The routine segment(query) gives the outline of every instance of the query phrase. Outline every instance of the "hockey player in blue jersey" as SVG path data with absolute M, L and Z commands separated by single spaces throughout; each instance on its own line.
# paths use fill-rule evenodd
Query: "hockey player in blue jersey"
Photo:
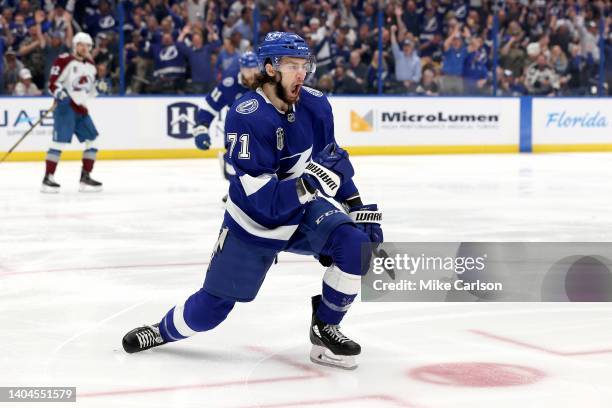
M 354 171 L 346 152 L 335 144 L 332 112 L 330 104 L 321 92 L 303 86 L 306 76 L 314 72 L 315 66 L 310 50 L 302 38 L 292 33 L 271 32 L 267 36 L 257 51 L 261 71 L 256 80 L 257 90 L 248 92 L 232 105 L 226 120 L 226 137 L 231 142 L 228 150 L 229 162 L 236 174 L 230 177 L 229 196 L 221 229 L 202 288 L 182 303 L 175 305 L 158 323 L 133 329 L 123 337 L 123 346 L 126 352 L 133 353 L 178 340 L 212 329 L 224 320 L 237 302 L 248 302 L 254 299 L 278 253 L 284 251 L 314 256 L 327 268 L 323 275 L 322 294 L 313 297 L 310 336 L 312 347 L 310 357 L 313 362 L 348 369 L 356 368 L 355 356 L 361 353 L 361 346 L 340 332 L 339 324 L 359 291 L 361 277 L 367 270 L 371 254 L 361 249 L 363 244 L 382 242 L 381 215 L 376 205 L 363 205 L 353 179 Z M 345 207 L 344 211 L 333 205 L 331 199 Z
M 232 105 L 233 102 L 247 92 L 254 83 L 255 77 L 259 70 L 257 57 L 255 53 L 251 51 L 247 51 L 239 58 L 240 66 L 239 73 L 225 77 L 206 97 L 201 109 L 197 112 L 196 125 L 192 132 L 197 147 L 202 150 L 206 150 L 210 148 L 211 141 L 210 136 L 210 125 L 217 116 L 223 113 L 223 109 Z M 221 118 L 222 123 L 225 118 Z
M 229 141 L 225 138 L 224 126 L 226 110 L 236 100 L 249 90 L 253 84 L 255 79 L 255 75 L 259 72 L 257 55 L 253 51 L 248 51 L 239 57 L 240 69 L 238 73 L 225 77 L 206 97 L 201 109 L 198 112 L 196 119 L 196 125 L 192 132 L 197 147 L 202 150 L 209 150 L 211 143 L 211 139 L 210 135 L 213 119 L 217 118 L 214 131 L 223 135 L 224 139 L 225 153 L 219 156 L 220 164 L 223 176 L 228 180 L 233 173 L 233 169 L 227 162 L 228 160 L 227 151 L 229 147 Z M 227 195 L 222 200 L 226 201 Z

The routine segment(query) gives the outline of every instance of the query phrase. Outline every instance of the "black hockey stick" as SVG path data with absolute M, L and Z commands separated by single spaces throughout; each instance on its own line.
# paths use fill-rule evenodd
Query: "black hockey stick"
M 57 106 L 57 102 L 55 99 L 50 109 L 45 112 L 31 127 L 9 150 L 0 160 L 0 163 L 4 162 L 8 157 L 18 146 L 32 131 L 35 128 L 42 122 L 42 120 L 46 118 L 48 114 L 53 112 Z

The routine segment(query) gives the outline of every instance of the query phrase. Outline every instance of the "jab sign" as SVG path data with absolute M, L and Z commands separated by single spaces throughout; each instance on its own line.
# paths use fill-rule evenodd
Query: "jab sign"
M 16 107 L 8 107 L 0 110 L 0 137 L 17 137 L 23 135 L 25 131 L 29 130 L 38 120 L 46 114 L 47 110 L 39 107 L 35 106 L 38 99 L 32 98 L 34 102 L 29 104 L 34 106 L 19 107 L 15 102 Z M 53 116 L 49 114 L 44 117 L 38 127 L 31 133 L 36 136 L 42 135 L 45 136 L 50 136 L 53 124 Z M 13 98 L 18 102 L 25 104 L 20 98 Z

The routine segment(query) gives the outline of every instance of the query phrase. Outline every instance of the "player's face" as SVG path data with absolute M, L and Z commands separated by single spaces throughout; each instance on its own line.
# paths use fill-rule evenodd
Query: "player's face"
M 83 43 L 77 43 L 76 46 L 75 52 L 78 57 L 82 58 L 86 58 L 89 54 L 89 47 L 87 44 Z
M 259 73 L 259 68 L 255 67 L 253 68 L 241 68 L 241 74 L 245 85 L 250 88 L 253 84 L 255 80 L 255 76 Z
M 306 77 L 308 70 L 308 63 L 305 59 L 288 57 L 283 57 L 278 67 L 278 70 L 281 74 L 281 79 L 279 83 L 277 83 L 277 96 L 289 104 L 292 104 L 298 101 L 300 91 Z

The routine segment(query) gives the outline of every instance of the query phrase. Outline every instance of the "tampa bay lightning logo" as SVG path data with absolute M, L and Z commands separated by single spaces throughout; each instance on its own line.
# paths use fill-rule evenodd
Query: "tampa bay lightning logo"
M 195 119 L 198 106 L 192 103 L 184 102 L 177 102 L 167 106 L 167 135 L 174 138 L 185 139 L 193 137 L 192 133 L 195 125 Z
M 225 77 L 227 78 L 223 79 L 222 84 L 226 87 L 231 87 L 234 83 L 234 78 L 232 77 Z
M 99 22 L 99 26 L 103 29 L 109 29 L 115 26 L 115 20 L 112 15 L 108 15 L 101 18 L 100 18 Z
M 273 41 L 279 39 L 282 35 L 282 33 L 280 32 L 271 32 L 267 34 L 265 38 L 265 41 Z
M 257 110 L 259 105 L 257 100 L 255 99 L 250 99 L 241 103 L 236 107 L 236 111 L 241 114 L 249 114 Z
M 455 18 L 460 19 L 464 19 L 467 14 L 467 9 L 465 5 L 461 5 L 454 10 L 455 14 Z
M 173 59 L 177 57 L 178 55 L 178 51 L 177 47 L 173 45 L 166 48 L 161 51 L 159 55 L 161 61 L 168 61 Z

